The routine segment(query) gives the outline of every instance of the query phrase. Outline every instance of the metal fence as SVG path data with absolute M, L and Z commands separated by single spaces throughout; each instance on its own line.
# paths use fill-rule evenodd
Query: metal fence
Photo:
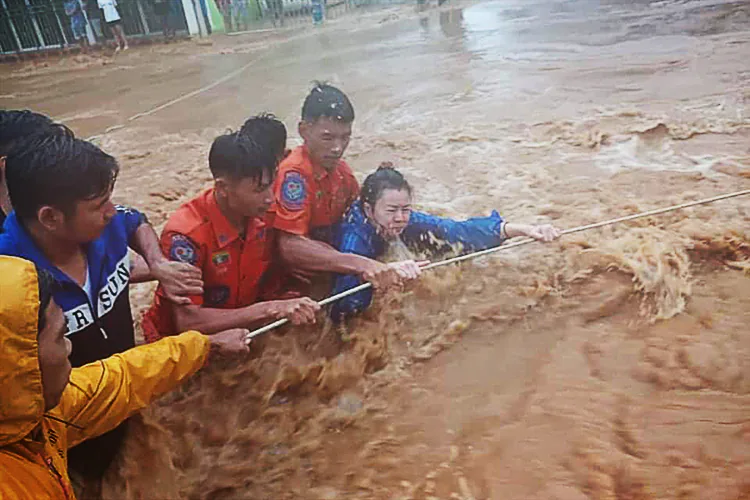
M 259 0 L 263 8 L 264 17 L 276 25 L 295 25 L 315 22 L 316 18 L 315 11 L 317 2 L 310 0 Z M 321 5 L 323 19 L 334 19 L 347 13 L 364 10 L 368 8 L 376 8 L 396 4 L 406 3 L 410 0 L 322 0 Z
M 0 0 L 0 53 L 12 53 L 64 47 L 77 44 L 71 26 L 71 20 L 65 12 L 63 4 L 65 0 Z M 117 5 L 125 35 L 134 37 L 143 36 L 162 32 L 162 18 L 154 12 L 153 3 L 149 0 L 122 0 Z M 94 0 L 82 5 L 88 27 L 88 40 L 100 43 L 112 38 L 111 32 Z M 172 0 L 169 21 L 171 28 L 178 32 L 186 30 L 185 17 L 180 0 Z
M 338 17 L 347 13 L 396 4 L 424 1 L 420 0 L 190 0 L 191 8 L 200 19 L 195 19 L 197 25 L 201 26 L 197 33 L 202 35 L 214 32 L 233 32 L 249 30 L 264 26 L 287 27 L 317 22 Z M 64 5 L 65 0 L 0 0 L 0 53 L 4 54 L 65 47 L 77 44 L 71 26 L 71 20 L 65 12 Z M 154 0 L 120 0 L 117 5 L 125 34 L 130 38 L 161 33 L 164 19 L 154 11 Z M 87 37 L 90 43 L 102 43 L 112 38 L 112 34 L 95 0 L 78 0 L 86 17 Z M 182 0 L 162 0 L 168 2 L 168 21 L 170 29 L 176 32 L 186 32 L 188 26 Z
M 241 31 L 263 26 L 286 27 L 322 22 L 326 19 L 333 19 L 348 13 L 352 13 L 370 8 L 377 8 L 386 6 L 414 2 L 416 6 L 416 0 L 266 0 L 205 0 L 215 4 L 208 7 L 217 9 L 211 22 L 215 30 L 222 30 L 226 32 Z

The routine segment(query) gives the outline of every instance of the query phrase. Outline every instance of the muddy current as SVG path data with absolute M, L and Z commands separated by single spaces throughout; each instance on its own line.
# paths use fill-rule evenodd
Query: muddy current
M 249 360 L 215 360 L 183 388 L 161 399 L 139 417 L 104 487 L 104 498 L 517 499 L 561 500 L 750 499 L 750 199 L 738 198 L 565 237 L 555 243 L 530 245 L 430 273 L 405 291 L 377 297 L 374 309 L 342 330 L 327 324 L 278 330 L 256 342 Z M 349 13 L 323 27 L 139 47 L 117 57 L 104 53 L 35 61 L 2 67 L 0 105 L 47 111 L 119 158 L 121 169 L 116 199 L 144 210 L 161 227 L 172 210 L 210 184 L 206 153 L 213 137 L 259 111 L 272 111 L 284 120 L 295 144 L 299 107 L 312 79 L 325 79 L 341 86 L 351 97 L 358 113 L 353 140 L 346 156 L 360 180 L 383 160 L 393 161 L 414 185 L 418 209 L 453 217 L 483 215 L 496 208 L 507 220 L 572 227 L 750 187 L 750 3 L 723 1 L 504 1 L 444 5 L 419 14 L 406 5 Z M 131 292 L 138 312 L 149 306 L 154 287 L 140 284 Z

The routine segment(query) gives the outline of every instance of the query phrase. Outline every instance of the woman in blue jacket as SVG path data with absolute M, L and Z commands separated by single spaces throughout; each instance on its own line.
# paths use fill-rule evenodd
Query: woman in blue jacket
M 542 241 L 549 242 L 559 237 L 559 231 L 551 225 L 533 225 L 508 223 L 494 210 L 489 217 L 476 217 L 461 221 L 439 217 L 412 210 L 412 189 L 401 173 L 388 164 L 384 164 L 366 178 L 362 186 L 360 198 L 351 205 L 340 224 L 336 240 L 336 247 L 341 252 L 361 255 L 374 259 L 382 258 L 392 246 L 404 244 L 410 251 L 433 254 L 452 249 L 464 254 L 500 245 L 504 240 L 518 236 L 526 236 Z M 368 289 L 344 298 L 333 305 L 331 315 L 335 321 L 365 310 L 371 304 L 372 290 Z M 339 293 L 362 283 L 357 275 L 336 275 L 333 293 Z M 402 275 L 412 277 L 418 275 L 413 261 L 404 261 L 392 265 L 405 267 Z

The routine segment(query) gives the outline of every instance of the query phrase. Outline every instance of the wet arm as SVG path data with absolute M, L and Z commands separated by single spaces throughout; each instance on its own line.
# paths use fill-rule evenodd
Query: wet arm
M 158 236 L 152 226 L 148 223 L 144 222 L 135 231 L 131 240 L 131 247 L 143 258 L 151 271 L 158 265 L 166 263 L 167 259 L 162 252 Z
M 248 328 L 263 320 L 275 320 L 280 318 L 279 301 L 267 301 L 236 309 L 221 309 L 205 307 L 198 305 L 173 305 L 174 320 L 177 331 L 196 330 L 208 335 L 232 328 Z
M 130 279 L 131 283 L 142 283 L 152 281 L 156 279 L 151 272 L 145 260 L 138 254 L 131 254 L 131 270 L 130 268 L 131 275 Z
M 504 230 L 508 238 L 512 238 L 520 236 L 528 236 L 531 226 L 527 224 L 511 223 L 506 223 Z
M 352 274 L 361 275 L 372 260 L 359 255 L 342 253 L 325 243 L 310 239 L 306 237 L 280 231 L 279 238 L 279 245 L 282 258 L 292 266 L 308 271 L 321 272 L 332 272 L 340 274 Z
M 413 212 L 407 230 L 410 238 L 416 238 L 431 232 L 438 238 L 452 244 L 462 244 L 466 250 L 475 251 L 499 245 L 507 238 L 504 228 L 505 224 L 504 219 L 494 210 L 489 217 L 476 217 L 461 221 L 457 221 L 453 219 L 439 217 L 419 212 Z

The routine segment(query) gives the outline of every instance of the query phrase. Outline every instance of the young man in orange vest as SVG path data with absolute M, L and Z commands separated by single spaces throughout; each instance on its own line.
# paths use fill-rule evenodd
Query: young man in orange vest
M 359 185 L 347 163 L 341 159 L 350 141 L 355 114 L 351 102 L 341 90 L 328 84 L 317 83 L 304 101 L 298 130 L 305 143 L 296 148 L 281 162 L 274 186 L 275 205 L 273 227 L 279 230 L 279 246 L 282 258 L 292 269 L 309 273 L 326 272 L 357 275 L 364 280 L 372 282 L 376 288 L 387 288 L 419 274 L 419 267 L 413 260 L 386 264 L 358 255 L 338 252 L 332 245 L 335 231 L 346 210 L 359 196 Z
M 262 321 L 289 318 L 293 324 L 313 323 L 319 307 L 317 303 L 306 297 L 287 300 L 260 301 L 262 293 L 268 286 L 268 268 L 276 257 L 276 233 L 273 229 L 274 212 L 269 211 L 273 200 L 271 190 L 280 153 L 272 141 L 259 137 L 254 139 L 243 133 L 236 132 L 216 137 L 209 153 L 209 166 L 214 178 L 214 186 L 179 208 L 169 219 L 161 236 L 162 251 L 170 260 L 188 263 L 201 269 L 204 287 L 203 294 L 191 297 L 191 304 L 182 305 L 166 300 L 160 287 L 151 308 L 144 317 L 143 326 L 144 335 L 149 342 L 182 331 L 193 329 L 209 334 L 231 328 L 255 326 Z

